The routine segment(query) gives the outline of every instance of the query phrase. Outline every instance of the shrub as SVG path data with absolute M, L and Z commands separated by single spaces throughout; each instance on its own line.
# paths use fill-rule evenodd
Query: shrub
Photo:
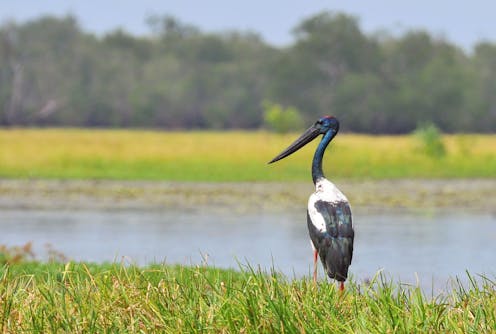
M 265 101 L 263 104 L 264 110 L 264 123 L 267 127 L 273 131 L 280 133 L 285 133 L 287 132 L 301 129 L 303 125 L 303 119 L 300 112 L 294 107 L 289 107 L 285 108 L 281 105 Z
M 445 156 L 446 150 L 442 140 L 442 135 L 437 127 L 432 123 L 425 123 L 418 126 L 414 133 L 419 143 L 419 151 L 431 157 L 438 158 Z

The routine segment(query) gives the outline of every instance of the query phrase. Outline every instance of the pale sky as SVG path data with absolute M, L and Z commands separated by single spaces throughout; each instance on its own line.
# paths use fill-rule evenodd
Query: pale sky
M 496 1 L 486 0 L 459 1 L 447 0 L 420 0 L 412 1 L 390 0 L 368 1 L 350 0 L 334 1 L 312 0 L 307 1 L 259 0 L 244 1 L 222 0 L 201 1 L 185 0 L 151 0 L 129 1 L 107 0 L 98 1 L 90 0 L 0 0 L 0 21 L 11 19 L 22 22 L 47 14 L 61 16 L 69 13 L 75 15 L 84 30 L 101 34 L 119 27 L 134 34 L 145 34 L 149 32 L 144 19 L 151 14 L 168 14 L 176 17 L 183 22 L 195 25 L 204 31 L 216 32 L 228 29 L 258 32 L 267 42 L 278 46 L 290 44 L 292 40 L 291 30 L 303 19 L 324 10 L 341 11 L 357 16 L 364 31 L 370 33 L 383 29 L 395 34 L 414 28 L 426 29 L 437 36 L 442 36 L 469 51 L 477 41 L 484 40 L 496 41 Z

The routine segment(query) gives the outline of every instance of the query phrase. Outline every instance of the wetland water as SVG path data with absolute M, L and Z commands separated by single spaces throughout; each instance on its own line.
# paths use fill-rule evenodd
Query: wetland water
M 135 188 L 117 191 L 118 195 L 104 194 L 106 205 L 100 195 L 86 193 L 78 186 L 78 192 L 53 190 L 60 187 L 52 185 L 41 192 L 38 185 L 31 186 L 31 191 L 15 193 L 9 190 L 13 185 L 3 183 L 3 194 L 0 198 L 0 244 L 19 245 L 32 241 L 36 253 L 42 254 L 44 245 L 48 243 L 71 259 L 96 262 L 111 261 L 144 264 L 154 262 L 189 264 L 207 263 L 218 267 L 235 268 L 246 263 L 269 270 L 272 266 L 289 277 L 309 275 L 311 271 L 312 257 L 306 224 L 305 203 L 293 203 L 294 198 L 276 199 L 265 198 L 264 205 L 256 202 L 264 199 L 264 190 L 257 199 L 246 199 L 251 205 L 243 206 L 223 202 L 221 194 L 212 202 L 213 193 L 201 196 L 189 193 L 172 205 L 155 203 L 136 204 L 151 191 L 137 192 Z M 465 269 L 472 274 L 485 274 L 492 278 L 496 273 L 496 214 L 492 209 L 471 210 L 443 208 L 439 210 L 415 208 L 397 210 L 387 207 L 382 210 L 353 206 L 356 235 L 354 257 L 350 272 L 358 282 L 370 279 L 380 268 L 395 280 L 415 284 L 418 278 L 421 286 L 427 290 L 442 291 L 449 279 L 457 276 L 466 281 Z M 271 185 L 268 193 L 285 191 Z M 169 192 L 164 198 L 168 204 L 171 200 Z M 282 204 L 265 205 L 272 200 Z M 188 198 L 188 205 L 177 205 Z M 99 184 L 95 187 L 108 188 L 106 184 Z M 180 196 L 180 191 L 174 189 L 175 197 Z M 321 266 L 318 273 L 323 277 Z

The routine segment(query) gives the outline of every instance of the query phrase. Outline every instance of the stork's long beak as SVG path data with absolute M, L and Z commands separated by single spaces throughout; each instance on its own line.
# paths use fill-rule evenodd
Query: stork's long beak
M 298 150 L 314 139 L 320 134 L 320 130 L 314 125 L 309 128 L 297 139 L 288 147 L 268 163 L 273 163 L 286 157 L 290 155 Z

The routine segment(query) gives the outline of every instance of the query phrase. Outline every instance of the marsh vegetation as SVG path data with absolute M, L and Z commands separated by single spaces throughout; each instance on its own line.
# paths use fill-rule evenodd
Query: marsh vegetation
M 0 130 L 0 177 L 9 178 L 105 179 L 188 181 L 309 181 L 309 163 L 313 154 L 312 144 L 303 149 L 297 156 L 291 157 L 291 161 L 268 167 L 267 161 L 296 137 L 295 133 L 280 135 L 264 132 L 166 132 L 130 130 L 37 129 Z M 429 133 L 426 139 L 420 139 L 416 136 L 376 136 L 340 134 L 339 139 L 332 143 L 324 163 L 328 176 L 334 179 L 465 178 L 496 178 L 496 137 L 492 135 L 447 135 L 437 138 L 436 144 L 429 143 Z M 442 144 L 444 155 L 431 154 L 432 146 Z

